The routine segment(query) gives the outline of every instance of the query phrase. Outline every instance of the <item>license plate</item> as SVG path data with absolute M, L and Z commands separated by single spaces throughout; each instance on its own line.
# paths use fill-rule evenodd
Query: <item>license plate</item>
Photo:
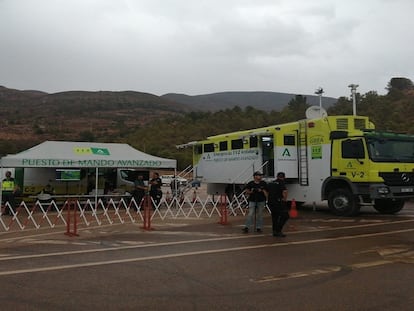
M 403 188 L 402 187 L 401 192 L 406 193 L 410 192 L 414 192 L 414 188 Z

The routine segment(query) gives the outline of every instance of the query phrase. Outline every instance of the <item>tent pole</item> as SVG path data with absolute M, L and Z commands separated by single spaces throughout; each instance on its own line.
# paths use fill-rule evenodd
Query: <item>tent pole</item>
M 95 209 L 97 209 L 98 193 L 98 169 L 99 171 L 98 167 L 94 168 L 96 169 L 95 174 Z
M 3 184 L 2 182 L 0 184 L 0 204 L 1 208 L 3 205 L 2 196 L 3 188 L 2 190 Z M 1 172 L 3 175 L 3 165 L 1 165 Z M 2 180 L 1 178 L 0 181 L 2 181 Z M 3 176 L 0 177 L 3 178 Z
M 173 178 L 174 185 L 173 185 L 175 193 L 172 193 L 174 199 L 174 196 L 177 200 L 176 201 L 176 208 L 180 207 L 179 206 L 179 202 L 178 204 L 180 197 L 177 197 L 178 193 L 179 193 L 178 188 L 179 187 L 178 183 L 177 174 L 177 169 L 175 165 L 174 170 L 174 180 Z

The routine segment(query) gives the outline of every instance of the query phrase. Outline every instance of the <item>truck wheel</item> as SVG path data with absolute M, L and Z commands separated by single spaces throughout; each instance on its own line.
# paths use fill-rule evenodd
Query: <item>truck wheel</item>
M 352 193 L 352 192 L 347 189 L 341 188 L 332 191 L 328 197 L 328 205 L 333 214 L 340 216 L 352 216 L 358 214 L 360 207 L 358 203 Z
M 405 201 L 402 199 L 376 199 L 374 203 L 374 207 L 379 213 L 384 214 L 394 214 L 399 212 L 404 207 Z

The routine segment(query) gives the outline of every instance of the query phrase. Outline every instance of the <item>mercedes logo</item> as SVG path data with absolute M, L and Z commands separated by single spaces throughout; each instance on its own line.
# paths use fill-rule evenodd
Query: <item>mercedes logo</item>
M 401 176 L 402 181 L 406 183 L 410 182 L 410 177 L 405 173 L 404 172 Z

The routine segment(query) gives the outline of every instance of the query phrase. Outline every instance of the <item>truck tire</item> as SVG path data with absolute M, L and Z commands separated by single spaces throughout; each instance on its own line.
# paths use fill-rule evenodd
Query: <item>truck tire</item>
M 399 212 L 404 207 L 405 201 L 402 199 L 376 199 L 374 203 L 374 207 L 379 213 L 384 214 L 394 214 Z
M 350 190 L 344 188 L 340 188 L 332 191 L 328 196 L 328 205 L 333 214 L 340 216 L 353 216 L 359 213 L 360 206 Z

